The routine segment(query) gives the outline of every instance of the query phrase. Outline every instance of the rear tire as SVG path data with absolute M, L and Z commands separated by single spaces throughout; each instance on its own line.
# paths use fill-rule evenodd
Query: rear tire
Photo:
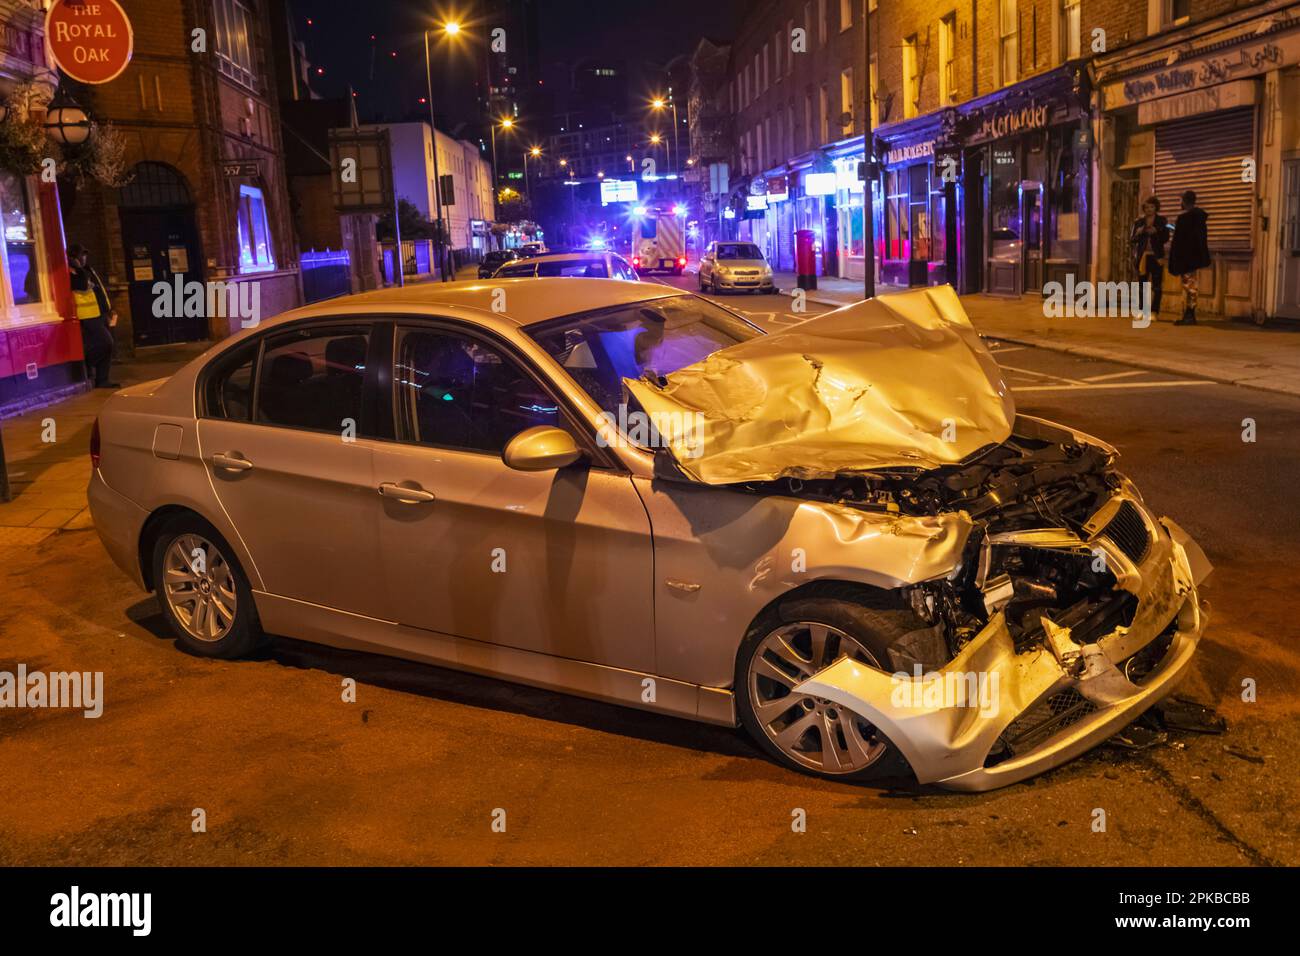
M 247 656 L 265 641 L 252 596 L 251 587 L 230 546 L 211 524 L 194 514 L 180 514 L 166 519 L 155 537 L 152 554 L 153 581 L 163 615 L 184 647 L 199 656 L 229 659 Z
M 887 598 L 850 586 L 827 588 L 819 594 L 788 599 L 763 614 L 753 623 L 738 652 L 734 689 L 738 715 L 747 732 L 769 756 L 786 767 L 831 780 L 864 780 L 906 774 L 907 763 L 886 736 L 858 714 L 835 703 L 794 693 L 793 686 L 847 655 L 889 674 L 889 648 L 902 636 L 925 625 L 909 610 L 888 605 Z

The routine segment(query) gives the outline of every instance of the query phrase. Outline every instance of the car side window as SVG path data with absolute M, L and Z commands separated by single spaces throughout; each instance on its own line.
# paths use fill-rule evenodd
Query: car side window
M 403 328 L 398 329 L 396 376 L 399 413 L 417 443 L 500 455 L 508 441 L 522 430 L 538 425 L 562 425 L 560 411 L 555 401 L 507 355 L 476 338 L 442 330 Z
M 218 365 L 208 377 L 205 390 L 205 413 L 208 417 L 245 422 L 251 420 L 253 400 L 253 380 L 260 342 L 255 340 L 233 350 L 219 361 Z
M 364 434 L 364 384 L 370 331 L 364 326 L 328 326 L 295 330 L 268 338 L 263 353 L 257 387 L 256 423 L 341 433 L 350 422 L 358 434 Z

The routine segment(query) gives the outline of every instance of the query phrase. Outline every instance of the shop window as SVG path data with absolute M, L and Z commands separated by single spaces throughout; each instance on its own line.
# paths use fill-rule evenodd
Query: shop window
M 7 268 L 14 306 L 22 306 L 42 302 L 39 255 L 26 185 L 24 179 L 6 170 L 0 172 L 0 219 L 4 232 Z
M 1016 82 L 1018 78 L 1019 56 L 1019 19 L 1017 5 L 1017 0 L 999 0 L 999 35 L 1000 39 L 999 62 L 1000 83 L 1005 86 Z
M 1078 165 L 1069 139 L 1065 138 L 1059 147 L 1056 159 L 1056 166 L 1051 185 L 1051 208 L 1049 224 L 1049 246 L 1047 251 L 1050 258 L 1078 261 L 1080 256 L 1080 241 L 1079 178 Z
M 946 207 L 942 180 L 937 173 L 931 177 L 930 207 L 931 211 L 930 255 L 929 260 L 935 262 L 943 262 L 946 257 Z
M 237 220 L 241 273 L 270 271 L 276 268 L 264 197 L 260 188 L 241 184 L 238 203 Z
M 945 105 L 955 101 L 957 91 L 956 72 L 956 13 L 952 12 L 940 20 L 939 39 L 939 69 L 940 103 Z
M 1022 237 L 1020 217 L 1020 171 L 1018 151 L 1015 147 L 996 147 L 992 149 L 992 169 L 990 193 L 991 258 L 1018 262 L 1020 254 Z
M 929 260 L 931 256 L 931 226 L 929 198 L 929 165 L 918 164 L 908 168 L 909 204 L 909 223 L 912 243 L 910 258 L 917 260 Z
M 885 256 L 889 259 L 901 259 L 909 257 L 910 252 L 908 240 L 908 208 L 909 202 L 906 181 L 901 170 L 889 170 L 886 175 L 885 213 L 886 217 L 886 245 Z
M 252 16 L 247 8 L 237 0 L 214 0 L 215 47 L 219 69 L 226 75 L 253 89 L 255 75 L 252 53 Z

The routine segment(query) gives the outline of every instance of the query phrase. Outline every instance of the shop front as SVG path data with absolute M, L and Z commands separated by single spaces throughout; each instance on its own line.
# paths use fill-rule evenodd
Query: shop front
M 1190 189 L 1206 214 L 1212 265 L 1198 274 L 1198 310 L 1261 320 L 1270 314 L 1300 317 L 1300 122 L 1288 105 L 1300 96 L 1300 5 L 1273 3 L 1163 35 L 1119 56 L 1100 58 L 1096 73 L 1104 135 L 1110 138 L 1100 169 L 1103 200 L 1102 274 L 1114 280 L 1133 280 L 1127 246 L 1128 233 L 1146 197 L 1157 196 L 1164 214 L 1176 230 L 1181 196 Z M 1166 311 L 1177 311 L 1179 282 L 1166 275 Z M 1270 218 L 1281 226 L 1269 230 Z
M 940 125 L 948 111 L 880 128 L 875 139 L 879 176 L 873 185 L 879 200 L 873 203 L 875 250 L 881 282 L 890 286 L 925 286 L 952 282 L 949 255 L 955 253 L 949 232 L 955 221 L 955 166 L 937 161 L 944 138 Z
M 864 198 L 866 194 L 866 184 L 860 176 L 860 167 L 863 160 L 861 136 L 838 146 L 832 154 L 832 164 L 835 172 L 834 217 L 828 225 L 833 224 L 835 235 L 827 238 L 827 245 L 835 250 L 838 277 L 862 281 L 865 275 Z M 879 278 L 879 265 L 877 261 L 877 281 Z
M 0 135 L 9 139 L 1 150 L 10 168 L 0 167 L 0 223 L 5 237 L 0 246 L 0 418 L 49 403 L 85 387 L 86 379 L 80 330 L 71 296 L 58 192 L 53 182 L 45 182 L 21 158 L 24 144 L 32 142 L 29 127 L 37 127 L 36 137 L 43 136 L 44 106 L 53 94 L 43 41 L 43 22 L 36 8 L 20 8 L 5 14 L 0 25 L 0 99 L 4 112 Z
M 1089 266 L 1089 192 L 1091 157 L 1088 98 L 1082 66 L 1068 65 L 961 106 L 956 112 L 954 145 L 960 147 L 960 267 L 962 291 L 1014 296 L 1041 292 L 1045 283 L 1086 278 Z

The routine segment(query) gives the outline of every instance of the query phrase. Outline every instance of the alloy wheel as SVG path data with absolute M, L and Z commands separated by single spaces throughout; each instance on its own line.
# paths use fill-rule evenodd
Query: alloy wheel
M 187 533 L 174 538 L 165 551 L 163 562 L 163 594 L 169 608 L 186 632 L 200 641 L 213 643 L 222 640 L 233 627 L 237 611 L 237 595 L 233 570 L 224 556 L 210 541 L 198 534 Z
M 832 701 L 793 692 L 797 684 L 846 656 L 875 668 L 880 666 L 873 654 L 859 642 L 835 627 L 810 621 L 782 625 L 767 635 L 759 644 L 751 658 L 747 675 L 749 700 L 758 723 L 771 742 L 792 761 L 824 774 L 854 774 L 876 763 L 885 753 L 888 745 L 869 722 Z

